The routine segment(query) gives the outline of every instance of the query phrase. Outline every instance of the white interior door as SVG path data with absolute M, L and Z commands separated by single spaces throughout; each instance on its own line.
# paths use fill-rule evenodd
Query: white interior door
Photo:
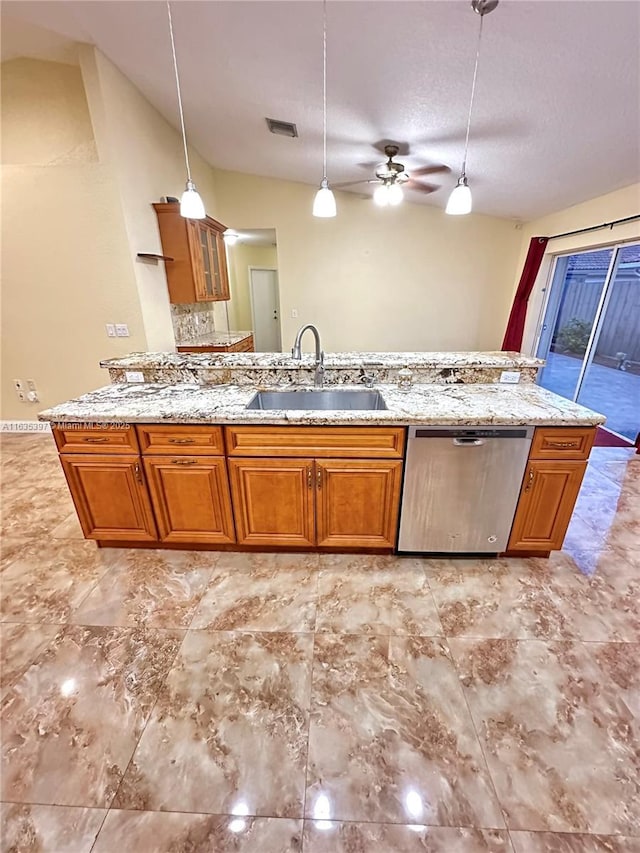
M 261 352 L 281 352 L 281 338 L 280 315 L 277 271 L 273 269 L 257 268 L 252 267 L 249 271 L 250 279 L 250 288 L 255 350 Z

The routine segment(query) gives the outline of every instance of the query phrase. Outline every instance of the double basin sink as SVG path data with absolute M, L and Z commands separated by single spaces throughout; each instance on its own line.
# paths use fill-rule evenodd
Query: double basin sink
M 338 389 L 324 390 L 303 390 L 271 391 L 259 391 L 245 408 L 252 410 L 322 410 L 327 411 L 364 410 L 369 411 L 386 410 L 387 406 L 379 392 L 375 390 L 342 390 Z

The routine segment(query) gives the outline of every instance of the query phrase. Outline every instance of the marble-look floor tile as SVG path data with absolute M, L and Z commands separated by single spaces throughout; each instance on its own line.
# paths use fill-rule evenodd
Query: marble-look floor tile
M 236 815 L 220 816 L 166 812 L 110 810 L 92 853 L 113 853 L 117 851 L 141 853 L 297 853 L 301 852 L 302 820 L 250 817 Z
M 77 515 L 74 511 L 63 521 L 52 530 L 51 535 L 53 538 L 74 539 L 84 539 L 84 535 Z
M 165 676 L 178 650 L 183 634 L 176 632 L 70 626 L 62 630 L 9 689 L 2 701 L 3 767 L 1 782 L 2 799 L 11 802 L 107 807 L 116 791 Z
M 305 817 L 321 820 L 370 821 L 493 828 L 504 828 L 504 823 L 450 654 L 443 641 L 419 637 L 338 635 L 316 634 L 315 642 Z
M 125 808 L 290 817 L 302 817 L 312 654 L 312 636 L 303 634 L 214 632 L 189 631 L 138 745 L 114 803 L 115 808 Z
M 38 539 L 38 536 L 27 536 L 23 534 L 15 534 L 13 535 L 4 535 L 0 536 L 0 572 L 5 570 L 16 558 L 26 546 Z
M 614 554 L 607 563 L 608 573 L 602 572 L 588 578 L 581 574 L 573 560 L 566 555 L 554 554 L 552 559 L 438 560 L 429 561 L 427 570 L 431 589 L 446 636 L 489 638 L 550 639 L 578 639 L 588 641 L 640 641 L 640 611 L 636 605 L 640 595 L 640 577 L 625 560 Z
M 162 628 L 188 628 L 213 570 L 217 557 L 216 552 L 140 550 L 130 549 L 114 556 L 114 563 L 70 617 L 70 621 L 77 624 L 98 625 L 142 626 Z
M 320 632 L 362 634 L 409 634 L 427 636 L 442 636 L 442 630 L 421 560 L 371 557 L 356 557 L 348 555 L 321 556 L 318 589 L 318 609 L 315 629 Z
M 0 589 L 1 595 L 0 610 L 2 621 L 64 623 L 68 621 L 72 610 L 80 604 L 113 563 L 114 551 L 96 548 L 95 542 L 59 539 L 54 540 L 46 538 L 31 541 L 0 575 Z
M 56 635 L 61 628 L 56 625 L 44 625 L 17 623 L 0 624 L 0 696 L 4 695 L 9 686 L 24 672 L 32 661 L 43 651 Z
M 0 847 L 1 853 L 90 853 L 106 813 L 105 809 L 76 808 L 72 807 L 2 803 L 0 807 L 0 821 L 2 828 Z
M 412 825 L 368 823 L 352 823 L 306 820 L 304 828 L 304 853 L 428 853 L 496 853 L 514 853 L 506 830 L 498 830 Z
M 640 658 L 640 645 L 529 641 L 453 639 L 449 642 L 509 829 L 640 835 L 640 800 L 638 796 L 640 724 L 640 674 L 636 663 Z
M 2 535 L 47 535 L 74 511 L 73 503 L 64 479 L 51 486 L 45 480 L 35 479 L 30 485 L 22 481 L 12 488 L 5 485 L 2 490 Z
M 191 627 L 197 629 L 253 631 L 308 632 L 314 629 L 316 612 L 318 556 L 311 554 L 222 554 L 211 577 L 208 587 L 195 615 Z
M 515 853 L 640 853 L 640 838 L 635 838 L 610 835 L 593 835 L 574 833 L 559 833 L 511 831 L 511 837 Z

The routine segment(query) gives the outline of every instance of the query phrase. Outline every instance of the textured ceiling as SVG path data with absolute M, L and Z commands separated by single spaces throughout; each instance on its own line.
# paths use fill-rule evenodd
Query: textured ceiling
M 634 0 L 590 2 L 504 0 L 486 20 L 467 170 L 476 211 L 524 221 L 636 182 L 640 172 L 640 4 Z M 191 142 L 217 167 L 317 184 L 322 172 L 321 48 L 322 4 L 316 0 L 207 2 L 173 1 L 173 13 L 188 132 Z M 387 138 L 410 143 L 410 156 L 401 159 L 407 167 L 440 161 L 452 167 L 439 191 L 426 197 L 410 193 L 409 200 L 443 206 L 460 166 L 479 19 L 466 0 L 420 2 L 328 0 L 329 178 L 335 183 L 373 176 L 360 164 L 381 159 L 371 144 Z M 96 44 L 175 126 L 177 118 L 164 2 L 67 2 L 3 2 L 3 15 L 36 24 L 64 37 Z M 266 129 L 265 116 L 296 122 L 300 135 L 297 140 L 270 135 Z M 10 30 L 2 45 L 12 49 Z

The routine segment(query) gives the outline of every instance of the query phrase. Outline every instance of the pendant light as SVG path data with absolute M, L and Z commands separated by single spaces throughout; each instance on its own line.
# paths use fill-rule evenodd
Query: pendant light
M 187 175 L 186 186 L 180 201 L 180 213 L 182 217 L 193 219 L 201 219 L 206 217 L 204 204 L 191 177 L 181 94 L 171 14 L 170 2 L 167 0 L 167 11 L 175 77 L 178 104 Z
M 334 195 L 329 185 L 327 174 L 327 51 L 326 0 L 323 0 L 323 177 L 319 188 L 315 196 L 313 206 L 313 217 L 330 218 L 336 216 L 336 203 Z
M 471 4 L 472 8 L 480 17 L 480 22 L 475 63 L 466 131 L 465 145 L 461 173 L 456 186 L 449 197 L 446 209 L 446 214 L 457 215 L 462 215 L 470 213 L 472 208 L 472 197 L 466 174 L 466 167 L 470 129 L 475 93 L 479 60 L 484 15 L 494 10 L 498 4 L 498 0 L 472 0 Z

